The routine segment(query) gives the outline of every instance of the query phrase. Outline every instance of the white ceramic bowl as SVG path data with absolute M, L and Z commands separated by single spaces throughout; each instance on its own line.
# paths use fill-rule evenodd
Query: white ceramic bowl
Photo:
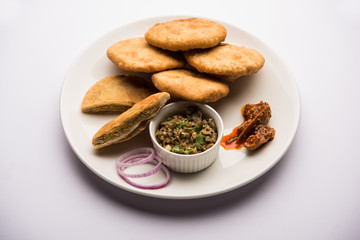
M 151 138 L 156 154 L 160 157 L 162 161 L 167 167 L 173 171 L 178 172 L 187 173 L 191 173 L 200 171 L 208 167 L 215 161 L 217 157 L 219 152 L 220 142 L 223 135 L 223 123 L 221 118 L 219 114 L 212 108 L 208 105 L 194 102 L 183 101 L 179 102 L 175 102 L 165 105 L 157 115 L 150 123 L 149 128 Z M 189 106 L 197 106 L 206 118 L 213 118 L 215 122 L 217 130 L 218 138 L 216 142 L 212 147 L 201 153 L 185 155 L 186 154 L 179 154 L 171 152 L 163 148 L 156 140 L 155 133 L 160 123 L 170 116 L 180 113 L 184 113 Z

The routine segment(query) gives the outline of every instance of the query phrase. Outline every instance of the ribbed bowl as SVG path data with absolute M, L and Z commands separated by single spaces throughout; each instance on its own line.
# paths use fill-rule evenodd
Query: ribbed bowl
M 188 173 L 192 173 L 200 171 L 208 167 L 215 161 L 217 157 L 219 152 L 220 142 L 223 135 L 223 124 L 222 120 L 220 116 L 214 109 L 209 106 L 205 104 L 198 103 L 185 101 L 181 101 L 168 104 L 164 106 L 154 119 L 150 122 L 149 129 L 152 142 L 156 153 L 160 158 L 163 163 L 171 170 L 177 172 Z M 218 138 L 214 146 L 207 150 L 203 152 L 195 154 L 191 154 L 187 155 L 174 153 L 167 150 L 160 146 L 160 145 L 156 140 L 155 133 L 160 123 L 170 116 L 176 114 L 185 112 L 187 107 L 196 105 L 204 115 L 204 117 L 208 118 L 210 117 L 214 119 L 217 129 Z

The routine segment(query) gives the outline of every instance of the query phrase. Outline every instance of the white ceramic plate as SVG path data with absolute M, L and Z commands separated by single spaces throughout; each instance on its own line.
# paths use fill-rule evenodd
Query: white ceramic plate
M 218 159 L 207 169 L 195 174 L 172 174 L 171 182 L 165 188 L 154 190 L 145 190 L 132 187 L 123 181 L 116 173 L 115 164 L 116 157 L 126 151 L 141 147 L 151 146 L 151 141 L 147 130 L 129 141 L 108 147 L 99 151 L 95 151 L 91 144 L 92 137 L 100 127 L 112 119 L 116 115 L 94 115 L 82 113 L 80 109 L 82 99 L 86 91 L 96 82 L 106 76 L 122 73 L 115 65 L 107 59 L 106 52 L 107 48 L 116 42 L 129 38 L 143 36 L 147 29 L 157 23 L 185 17 L 181 16 L 146 19 L 120 27 L 101 38 L 89 47 L 74 61 L 67 74 L 62 87 L 60 102 L 60 109 L 61 119 L 66 136 L 73 150 L 82 162 L 96 174 L 112 184 L 128 191 L 143 195 L 161 198 L 185 199 L 205 197 L 220 194 L 242 186 L 254 180 L 272 168 L 282 157 L 290 145 L 297 131 L 300 115 L 300 99 L 298 89 L 294 78 L 289 69 L 269 47 L 253 36 L 239 28 L 217 20 L 214 20 L 224 25 L 228 31 L 226 42 L 238 45 L 242 45 L 256 49 L 262 53 L 266 60 L 264 67 L 256 74 L 237 80 L 230 88 L 230 95 L 214 104 L 209 104 L 222 116 L 226 133 L 243 121 L 240 111 L 241 107 L 248 103 L 257 103 L 261 100 L 268 102 L 272 109 L 272 117 L 268 125 L 276 129 L 275 139 L 254 153 L 249 153 L 244 149 L 227 151 L 221 148 Z M 153 176 L 152 181 L 158 181 L 162 176 Z

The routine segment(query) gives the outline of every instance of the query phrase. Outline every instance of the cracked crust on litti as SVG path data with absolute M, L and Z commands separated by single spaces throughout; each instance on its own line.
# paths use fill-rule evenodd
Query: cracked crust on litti
M 225 40 L 227 33 L 226 28 L 222 25 L 213 21 L 197 18 L 188 18 L 186 19 L 179 19 L 167 22 L 154 24 L 145 34 L 145 38 L 149 44 L 164 49 L 174 51 L 194 49 L 201 48 L 201 49 L 213 47 Z
M 190 101 L 203 102 L 201 103 L 215 102 L 229 94 L 229 86 L 225 83 L 218 80 L 205 74 L 199 73 L 195 71 L 184 69 L 177 69 L 175 70 L 169 70 L 157 73 L 152 75 L 152 80 L 155 86 L 158 90 L 163 91 L 170 93 L 171 97 Z
M 156 48 L 148 44 L 146 40 L 142 37 L 138 37 L 120 41 L 111 46 L 107 51 L 107 55 L 110 60 L 118 67 L 123 70 L 133 72 L 141 72 L 150 73 L 176 68 L 180 68 L 185 65 L 185 61 L 181 55 L 177 53 Z
M 126 141 L 132 138 L 144 130 L 147 126 L 150 121 L 151 121 L 170 98 L 169 94 L 165 92 L 160 92 L 152 95 L 137 103 L 129 109 L 118 116 L 103 126 L 94 136 L 92 140 L 92 143 L 95 149 L 101 148 L 117 143 Z
M 200 72 L 211 74 L 221 78 L 221 79 L 229 81 L 233 81 L 238 78 L 242 76 L 249 75 L 257 72 L 263 67 L 265 60 L 263 56 L 257 51 L 253 49 L 242 46 L 237 46 L 230 44 L 222 43 L 215 47 L 208 49 L 201 49 L 191 50 L 183 53 L 188 63 L 195 68 Z

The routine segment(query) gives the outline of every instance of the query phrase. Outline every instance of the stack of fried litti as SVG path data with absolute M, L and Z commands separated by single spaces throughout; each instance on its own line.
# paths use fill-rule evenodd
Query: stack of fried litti
M 206 103 L 215 102 L 229 94 L 229 82 L 233 82 L 240 77 L 255 73 L 263 67 L 265 61 L 263 56 L 258 51 L 242 46 L 238 46 L 222 43 L 225 39 L 227 35 L 227 31 L 224 26 L 216 22 L 210 20 L 197 18 L 188 18 L 186 19 L 178 19 L 166 22 L 156 24 L 148 29 L 144 37 L 133 38 L 119 41 L 110 47 L 107 51 L 107 56 L 116 66 L 125 71 L 151 73 L 151 78 L 154 85 L 158 90 L 168 92 L 172 98 Z
M 95 148 L 100 148 L 119 142 L 127 140 L 144 130 L 149 120 L 154 117 L 170 98 L 206 103 L 215 102 L 229 94 L 229 82 L 233 82 L 239 77 L 255 73 L 263 67 L 265 61 L 263 56 L 258 51 L 246 47 L 222 43 L 226 39 L 227 29 L 222 25 L 213 21 L 197 18 L 186 18 L 156 24 L 148 29 L 144 37 L 139 37 L 120 40 L 109 47 L 106 53 L 109 59 L 120 69 L 127 72 L 127 74 L 106 77 L 100 80 L 91 87 L 85 95 L 81 109 L 85 113 L 100 113 L 117 112 L 121 114 L 104 126 L 94 135 L 93 144 Z M 151 74 L 151 81 L 149 81 L 132 73 L 144 73 Z M 152 109 L 147 116 L 144 116 L 144 109 Z M 161 92 L 156 94 L 156 89 Z
M 208 74 L 214 76 L 219 80 L 223 80 L 232 82 L 239 77 L 255 73 L 263 67 L 265 60 L 263 56 L 256 50 L 242 46 L 238 46 L 222 43 L 225 39 L 227 34 L 225 27 L 218 23 L 208 20 L 196 18 L 190 18 L 188 19 L 180 19 L 154 25 L 145 34 L 145 38 L 149 44 L 166 50 L 175 51 L 182 51 L 184 57 L 189 65 L 193 67 L 199 72 Z

